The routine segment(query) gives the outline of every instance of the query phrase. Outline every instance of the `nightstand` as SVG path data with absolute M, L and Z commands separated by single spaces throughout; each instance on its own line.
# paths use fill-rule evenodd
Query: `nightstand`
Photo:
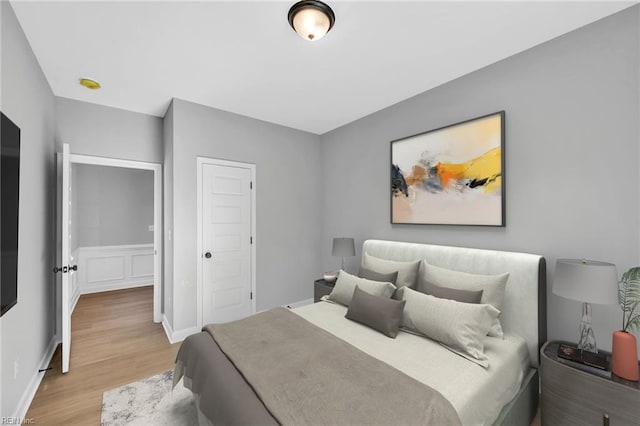
M 321 297 L 330 293 L 334 289 L 335 282 L 328 282 L 323 279 L 319 279 L 314 282 L 314 303 L 319 302 Z
M 640 384 L 622 379 L 606 371 L 578 364 L 573 364 L 557 356 L 559 343 L 575 345 L 567 342 L 546 342 L 540 350 L 541 366 L 541 412 L 543 425 L 608 425 L 612 426 L 625 425 L 640 425 Z M 610 353 L 602 351 L 598 352 L 607 355 L 607 363 L 610 364 Z

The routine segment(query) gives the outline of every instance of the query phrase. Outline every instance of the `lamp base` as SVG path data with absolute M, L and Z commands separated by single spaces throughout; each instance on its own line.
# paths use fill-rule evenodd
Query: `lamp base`
M 640 375 L 638 365 L 638 357 L 636 339 L 633 334 L 623 331 L 617 331 L 613 333 L 611 365 L 611 371 L 617 376 L 627 380 L 634 381 L 640 380 Z
M 580 338 L 578 344 L 578 348 L 584 351 L 592 352 L 597 354 L 598 352 L 594 333 L 591 324 L 591 305 L 588 303 L 583 303 L 583 313 L 580 325 Z

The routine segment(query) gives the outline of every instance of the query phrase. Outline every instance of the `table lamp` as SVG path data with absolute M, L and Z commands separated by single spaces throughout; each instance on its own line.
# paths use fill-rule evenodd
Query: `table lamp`
M 616 268 L 614 264 L 598 261 L 571 259 L 557 259 L 552 292 L 564 298 L 583 302 L 582 317 L 580 325 L 580 339 L 578 345 L 579 349 L 597 353 L 597 348 L 594 334 L 591 325 L 591 303 L 602 304 L 618 304 L 618 281 Z
M 345 257 L 350 257 L 355 256 L 355 243 L 353 238 L 338 237 L 333 239 L 332 256 L 337 256 L 342 257 L 342 263 L 341 269 L 344 270 L 345 266 Z

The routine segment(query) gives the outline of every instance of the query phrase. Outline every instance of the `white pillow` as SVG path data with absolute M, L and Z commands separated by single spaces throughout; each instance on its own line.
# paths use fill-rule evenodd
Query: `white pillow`
M 502 310 L 505 288 L 509 277 L 509 273 L 497 275 L 485 275 L 475 274 L 452 270 L 432 265 L 423 260 L 420 268 L 421 272 L 417 285 L 417 291 L 426 292 L 424 286 L 426 281 L 438 286 L 471 291 L 483 290 L 480 303 L 493 305 L 498 311 Z M 502 338 L 504 335 L 500 321 L 497 317 L 487 335 Z
M 490 304 L 470 304 L 447 299 L 442 299 L 413 290 L 406 287 L 403 292 L 403 298 L 405 305 L 402 316 L 402 326 L 420 333 L 443 344 L 448 348 L 470 360 L 486 368 L 489 366 L 488 358 L 484 353 L 484 341 L 488 331 L 500 312 Z
M 406 262 L 404 261 L 395 261 L 383 259 L 372 256 L 365 252 L 363 258 L 362 266 L 373 271 L 384 274 L 396 272 L 398 273 L 395 285 L 399 288 L 405 286 L 415 288 L 418 271 L 420 264 L 420 260 Z
M 355 290 L 356 286 L 361 290 L 373 295 L 388 298 L 390 298 L 397 287 L 390 283 L 369 280 L 352 275 L 342 270 L 341 270 L 336 281 L 334 288 L 329 295 L 329 300 L 337 302 L 346 306 L 349 306 Z

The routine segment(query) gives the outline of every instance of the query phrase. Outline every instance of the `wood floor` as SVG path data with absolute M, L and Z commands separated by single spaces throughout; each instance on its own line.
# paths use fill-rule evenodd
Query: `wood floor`
M 52 370 L 47 372 L 25 417 L 32 418 L 39 425 L 100 425 L 102 392 L 171 369 L 180 343 L 170 345 L 161 324 L 153 324 L 153 286 L 86 295 L 81 296 L 72 316 L 72 344 L 69 374 L 61 374 L 60 346 L 51 361 Z
M 36 425 L 99 425 L 103 391 L 145 378 L 172 368 L 179 343 L 170 346 L 161 325 L 152 323 L 153 313 L 152 304 L 153 290 L 152 286 L 146 287 L 81 296 L 72 318 L 72 347 L 69 373 L 62 375 L 60 346 L 51 361 L 52 370 L 47 372 L 37 392 L 26 417 L 34 420 Z M 530 426 L 540 426 L 540 410 Z

